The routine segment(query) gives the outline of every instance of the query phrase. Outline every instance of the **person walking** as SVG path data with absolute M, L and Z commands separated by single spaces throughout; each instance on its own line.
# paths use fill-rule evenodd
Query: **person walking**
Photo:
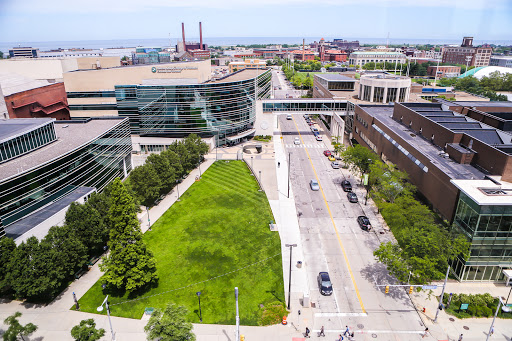
M 346 329 L 343 335 L 346 336 L 347 336 L 347 333 L 349 337 L 350 335 L 349 327 L 347 326 L 346 325 Z
M 324 328 L 324 326 L 322 326 L 319 333 L 318 332 L 318 337 L 323 336 L 325 337 Z
M 463 339 L 463 334 L 460 334 L 458 341 L 462 341 Z
M 304 336 L 308 338 L 310 338 L 309 334 L 310 332 L 310 330 L 307 326 L 306 328 L 305 335 Z
M 280 162 L 278 162 L 278 168 L 280 168 Z
M 427 328 L 426 327 L 423 335 L 422 338 L 425 338 L 427 335 L 429 330 L 428 327 Z
M 494 332 L 494 327 L 495 326 L 491 327 L 490 334 L 488 335 L 492 336 Z
M 344 339 L 342 335 L 340 333 L 339 338 L 338 340 L 335 341 L 343 341 Z

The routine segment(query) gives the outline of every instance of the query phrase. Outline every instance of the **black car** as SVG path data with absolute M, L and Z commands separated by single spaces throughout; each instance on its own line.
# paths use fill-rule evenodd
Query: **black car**
M 368 231 L 372 230 L 371 229 L 371 225 L 369 219 L 365 216 L 359 216 L 357 219 L 357 221 L 361 229 Z
M 351 192 L 352 190 L 352 186 L 350 182 L 351 181 L 345 180 L 343 180 L 341 185 L 342 185 L 344 191 L 347 192 Z
M 328 272 L 320 272 L 317 278 L 318 282 L 319 289 L 321 294 L 326 296 L 330 296 L 332 293 L 332 286 Z
M 349 192 L 347 193 L 347 197 L 349 201 L 349 202 L 353 203 L 357 203 L 358 201 L 357 195 L 353 192 Z

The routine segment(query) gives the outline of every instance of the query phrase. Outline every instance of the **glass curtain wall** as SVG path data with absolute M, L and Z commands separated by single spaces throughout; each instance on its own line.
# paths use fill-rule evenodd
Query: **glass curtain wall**
M 19 156 L 46 145 L 56 140 L 57 139 L 53 121 L 43 126 L 28 132 L 15 138 L 10 139 L 4 142 L 0 143 L 0 163 L 5 162 Z

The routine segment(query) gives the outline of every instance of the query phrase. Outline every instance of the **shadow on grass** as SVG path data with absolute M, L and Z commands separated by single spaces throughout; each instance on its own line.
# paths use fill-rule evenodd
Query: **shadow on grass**
M 271 296 L 274 296 L 277 301 L 281 303 L 285 303 L 284 300 L 284 299 L 282 296 L 281 298 L 277 295 L 275 290 L 267 290 L 266 293 L 269 293 L 273 295 Z

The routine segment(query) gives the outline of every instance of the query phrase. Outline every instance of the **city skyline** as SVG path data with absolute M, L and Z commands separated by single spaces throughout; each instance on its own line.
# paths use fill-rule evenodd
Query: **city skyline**
M 214 37 L 308 37 L 328 36 L 335 37 L 379 38 L 386 39 L 389 33 L 391 39 L 414 39 L 451 40 L 473 35 L 476 41 L 509 40 L 508 32 L 512 31 L 512 4 L 505 0 L 482 1 L 476 0 L 447 2 L 438 0 L 428 1 L 415 1 L 413 6 L 404 0 L 388 1 L 384 4 L 376 0 L 347 1 L 319 0 L 313 5 L 302 0 L 284 0 L 276 4 L 269 0 L 263 0 L 256 3 L 237 3 L 229 0 L 213 2 L 194 0 L 184 3 L 174 1 L 150 0 L 143 3 L 131 0 L 121 2 L 93 0 L 85 6 L 79 3 L 65 2 L 61 0 L 49 0 L 43 4 L 34 0 L 19 2 L 11 0 L 0 0 L 0 28 L 3 33 L 1 42 L 54 41 L 104 40 L 115 39 L 145 39 L 169 37 L 173 39 L 181 38 L 181 22 L 185 23 L 187 37 L 193 38 L 198 36 L 198 21 L 203 22 L 203 38 Z

